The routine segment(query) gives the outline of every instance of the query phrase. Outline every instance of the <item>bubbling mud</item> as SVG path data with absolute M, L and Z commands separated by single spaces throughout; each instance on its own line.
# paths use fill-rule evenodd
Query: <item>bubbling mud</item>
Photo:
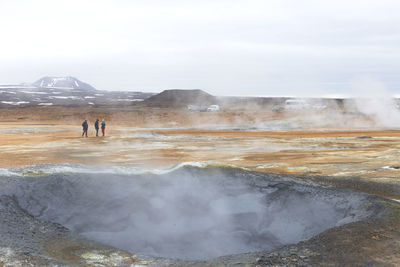
M 9 177 L 0 179 L 0 195 L 13 195 L 18 201 L 20 206 L 36 218 L 57 222 L 75 232 L 102 243 L 133 252 L 150 256 L 185 259 L 206 259 L 225 255 L 274 249 L 284 245 L 299 242 L 333 227 L 364 219 L 370 216 L 372 211 L 368 210 L 368 195 L 348 190 L 321 187 L 310 184 L 297 182 L 279 175 L 252 172 L 231 168 L 209 167 L 205 168 L 191 167 L 183 167 L 171 172 L 159 175 L 153 174 L 71 173 L 58 173 L 21 178 Z

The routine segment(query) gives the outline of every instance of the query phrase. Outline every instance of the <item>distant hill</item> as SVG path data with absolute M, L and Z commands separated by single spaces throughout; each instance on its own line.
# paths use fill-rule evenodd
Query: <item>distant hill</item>
M 155 94 L 148 93 L 128 91 L 107 91 L 97 90 L 92 86 L 73 77 L 44 77 L 33 83 L 27 83 L 16 85 L 0 85 L 0 108 L 5 107 L 38 106 L 50 106 L 54 105 L 63 106 L 96 106 L 103 105 L 126 106 L 135 105 L 141 103 L 147 98 Z
M 67 89 L 71 89 L 90 90 L 96 90 L 94 87 L 89 84 L 85 83 L 81 81 L 76 78 L 69 76 L 65 76 L 67 77 L 44 77 L 33 83 L 32 85 L 36 87 L 43 88 L 48 88 Z
M 166 90 L 145 100 L 145 104 L 149 106 L 170 107 L 183 107 L 189 105 L 197 105 L 201 106 L 215 104 L 217 103 L 217 98 L 199 89 L 190 90 L 176 89 L 169 89 L 171 90 Z

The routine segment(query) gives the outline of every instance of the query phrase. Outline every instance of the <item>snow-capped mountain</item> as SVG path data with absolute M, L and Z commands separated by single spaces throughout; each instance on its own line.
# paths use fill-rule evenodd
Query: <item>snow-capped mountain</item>
M 75 78 L 70 76 L 65 76 L 67 77 L 44 77 L 32 84 L 33 86 L 41 88 L 50 88 L 67 89 L 71 89 L 92 90 L 96 90 L 94 87 Z
M 120 106 L 131 105 L 140 102 L 154 94 L 148 93 L 129 91 L 109 91 L 97 90 L 92 86 L 73 77 L 44 77 L 33 83 L 27 83 L 16 85 L 0 85 L 0 107 L 25 106 L 50 106 L 54 105 L 69 106 L 79 106 L 114 105 Z

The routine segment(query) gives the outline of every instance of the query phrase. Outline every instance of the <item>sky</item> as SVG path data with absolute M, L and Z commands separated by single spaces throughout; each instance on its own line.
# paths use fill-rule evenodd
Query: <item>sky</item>
M 0 84 L 16 84 L 35 81 L 44 76 L 73 76 L 102 90 L 129 90 L 149 92 L 159 92 L 165 89 L 202 89 L 214 95 L 283 96 L 340 95 L 369 92 L 391 94 L 400 94 L 400 0 L 338 0 L 332 1 L 310 0 L 204 0 L 200 1 L 184 0 L 28 0 L 0 0 Z

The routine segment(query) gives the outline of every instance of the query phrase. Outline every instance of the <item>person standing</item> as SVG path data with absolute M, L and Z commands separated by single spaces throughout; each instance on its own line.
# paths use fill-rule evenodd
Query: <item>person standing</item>
M 94 126 L 95 126 L 96 133 L 96 137 L 98 137 L 99 125 L 99 119 L 96 119 Z
M 106 124 L 105 120 L 103 119 L 101 123 L 102 135 L 105 136 L 105 132 Z
M 85 135 L 87 137 L 88 137 L 87 135 L 88 129 L 88 125 L 87 120 L 83 120 L 85 121 L 82 123 L 83 130 L 82 137 Z

